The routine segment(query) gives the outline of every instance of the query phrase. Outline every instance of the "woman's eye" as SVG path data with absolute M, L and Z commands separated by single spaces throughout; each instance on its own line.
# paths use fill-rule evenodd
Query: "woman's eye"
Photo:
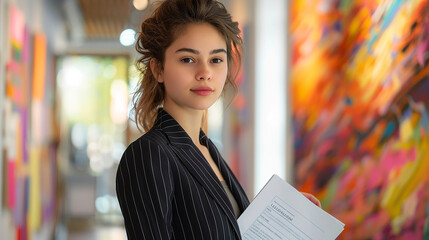
M 180 60 L 183 62 L 186 63 L 192 63 L 195 61 L 191 58 L 184 58 Z
M 214 58 L 213 60 L 212 58 L 212 63 L 220 63 L 224 61 L 220 58 Z

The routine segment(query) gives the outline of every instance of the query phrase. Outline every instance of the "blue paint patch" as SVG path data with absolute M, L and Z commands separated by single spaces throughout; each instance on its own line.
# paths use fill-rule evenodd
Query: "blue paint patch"
M 381 140 L 384 140 L 391 136 L 391 135 L 394 131 L 396 127 L 396 124 L 392 121 L 390 121 L 387 125 L 385 130 L 384 130 L 383 134 L 381 138 Z
M 353 100 L 349 97 L 345 97 L 344 100 L 344 101 L 346 104 L 347 105 L 352 105 L 353 104 Z
M 343 31 L 342 30 L 342 26 L 340 21 L 336 21 L 334 24 L 333 28 L 335 28 L 333 29 L 339 32 Z
M 395 16 L 403 2 L 403 0 L 396 0 L 391 6 L 386 13 L 384 19 L 383 17 L 382 25 L 381 29 L 383 30 L 387 28 L 387 27 L 391 22 Z

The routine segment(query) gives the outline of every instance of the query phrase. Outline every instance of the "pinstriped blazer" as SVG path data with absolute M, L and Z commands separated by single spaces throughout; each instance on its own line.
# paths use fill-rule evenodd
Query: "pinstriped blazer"
M 128 239 L 217 239 L 241 239 L 239 230 L 232 206 L 219 180 L 202 154 L 179 124 L 164 110 L 160 108 L 154 127 L 128 147 L 123 155 L 117 171 L 116 182 L 117 195 L 123 216 Z M 207 147 L 236 200 L 241 212 L 250 204 L 243 189 L 211 140 L 201 130 L 200 135 L 200 142 Z

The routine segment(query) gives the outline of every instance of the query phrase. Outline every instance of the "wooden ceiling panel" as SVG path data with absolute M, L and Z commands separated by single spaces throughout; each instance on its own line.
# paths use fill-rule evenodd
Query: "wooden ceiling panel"
M 118 39 L 120 34 L 125 28 L 129 27 L 131 11 L 132 11 L 132 5 L 130 0 L 77 0 L 81 9 L 84 23 L 86 38 L 90 40 L 105 40 Z

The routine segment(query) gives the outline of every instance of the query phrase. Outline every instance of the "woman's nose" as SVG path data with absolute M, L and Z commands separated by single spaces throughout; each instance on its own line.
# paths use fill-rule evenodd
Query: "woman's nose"
M 198 71 L 196 75 L 196 79 L 199 80 L 210 80 L 212 76 L 212 73 L 209 66 L 205 63 L 201 63 L 199 67 Z

